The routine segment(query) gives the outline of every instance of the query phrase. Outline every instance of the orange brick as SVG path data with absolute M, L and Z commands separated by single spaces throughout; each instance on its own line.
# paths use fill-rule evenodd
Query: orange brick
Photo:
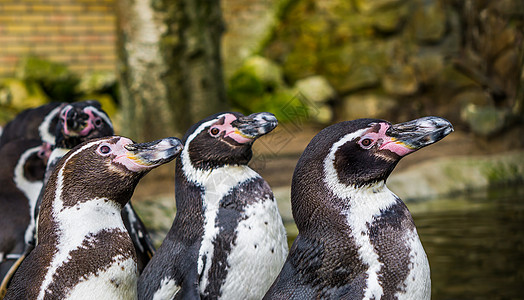
M 63 26 L 50 24 L 40 24 L 33 27 L 35 28 L 35 32 L 40 33 L 57 33 L 62 31 Z
M 58 10 L 61 12 L 66 13 L 78 13 L 86 10 L 86 9 L 85 5 L 77 4 L 63 4 L 58 6 Z
M 55 23 L 65 23 L 72 22 L 74 19 L 75 18 L 71 15 L 64 14 L 58 13 L 54 13 L 56 14 L 47 14 L 47 21 Z
M 19 43 L 23 41 L 23 37 L 21 37 L 17 35 L 0 35 L 0 45 L 4 45 L 10 43 Z M 1 50 L 1 46 L 0 48 Z
M 61 46 L 64 52 L 73 53 L 82 52 L 86 51 L 86 46 L 82 44 L 74 43 L 69 43 Z
M 80 23 L 92 23 L 103 22 L 102 16 L 98 14 L 84 14 L 76 16 L 76 21 Z
M 87 25 L 83 25 L 73 24 L 75 25 L 64 26 L 62 29 L 63 32 L 67 34 L 84 34 L 90 31 L 91 31 L 91 26 Z
M 26 44 L 8 44 L 3 47 L 2 47 L 3 52 L 5 53 L 17 55 L 23 55 L 29 52 L 32 48 L 30 45 Z
M 8 24 L 5 29 L 6 29 L 6 32 L 13 34 L 29 34 L 33 32 L 35 28 L 35 27 L 31 25 L 21 24 Z
M 89 5 L 86 7 L 86 11 L 93 12 L 113 12 L 114 10 L 114 6 L 112 5 Z
M 52 43 L 41 43 L 36 45 L 35 44 L 34 50 L 39 53 L 44 53 L 48 54 L 55 53 L 59 53 L 63 52 L 61 50 L 62 47 L 58 44 Z
M 26 13 L 28 14 L 22 14 L 18 16 L 14 16 L 16 22 L 23 23 L 45 23 L 47 18 L 45 14 L 32 14 Z
M 1 64 L 8 63 L 6 64 L 12 63 L 16 63 L 19 59 L 17 55 L 4 55 L 0 56 L 0 62 Z
M 114 32 L 115 30 L 115 26 L 112 24 L 98 24 L 100 25 L 96 25 L 90 26 L 90 31 L 93 32 Z
M 59 43 L 72 43 L 76 41 L 76 36 L 69 34 L 61 34 L 59 35 L 54 35 L 51 37 L 51 41 Z
M 19 13 L 26 12 L 28 8 L 26 4 L 20 3 L 15 3 L 11 2 L 11 3 L 4 4 L 0 6 L 0 10 L 4 13 Z
M 57 10 L 58 5 L 48 4 L 41 3 L 39 4 L 35 4 L 31 6 L 32 11 L 41 13 L 44 12 L 52 12 Z
M 25 36 L 24 35 L 23 39 L 25 42 L 36 43 L 48 42 L 51 40 L 49 36 L 45 35 L 42 35 L 33 34 Z M 34 33 L 33 31 L 32 33 Z
M 14 22 L 16 20 L 16 16 L 11 14 L 9 15 L 0 15 L 0 23 L 5 23 Z M 0 10 L 2 9 L 0 6 Z

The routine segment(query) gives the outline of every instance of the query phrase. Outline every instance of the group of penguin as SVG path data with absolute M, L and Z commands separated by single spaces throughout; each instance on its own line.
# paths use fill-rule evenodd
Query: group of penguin
M 452 123 L 440 117 L 425 117 L 398 124 L 376 119 L 361 119 L 337 123 L 322 130 L 312 139 L 299 159 L 293 175 L 291 190 L 292 213 L 299 233 L 289 250 L 285 229 L 269 184 L 249 166 L 254 141 L 272 131 L 278 123 L 274 115 L 265 111 L 245 116 L 236 112 L 224 112 L 213 115 L 193 125 L 181 139 L 170 137 L 146 143 L 136 143 L 127 138 L 114 135 L 112 122 L 96 100 L 75 103 L 54 103 L 24 111 L 6 125 L 0 137 L 0 277 L 3 281 L 0 299 L 238 299 L 429 299 L 431 288 L 429 264 L 410 213 L 402 201 L 386 187 L 385 182 L 401 158 L 423 147 L 437 142 L 453 131 Z M 130 203 L 134 189 L 144 175 L 154 168 L 175 159 L 175 189 L 176 213 L 171 229 L 156 251 L 145 227 Z

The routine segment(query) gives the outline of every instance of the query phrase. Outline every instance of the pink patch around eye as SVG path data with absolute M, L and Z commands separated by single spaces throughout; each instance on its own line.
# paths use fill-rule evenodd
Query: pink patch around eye
M 400 156 L 404 156 L 414 151 L 415 150 L 411 149 L 404 144 L 386 135 L 386 132 L 390 125 L 384 123 L 380 123 L 381 127 L 378 133 L 377 134 L 383 141 L 379 149 L 382 150 L 388 150 Z
M 386 135 L 386 132 L 390 125 L 385 123 L 380 123 L 380 128 L 378 132 L 370 132 L 365 135 L 360 139 L 360 143 L 366 139 L 370 139 L 374 141 L 379 141 L 380 144 L 379 150 L 388 150 L 400 156 L 404 156 L 414 151 L 402 143 Z M 366 146 L 362 145 L 362 147 L 367 148 Z
M 380 148 L 381 150 L 385 149 L 390 151 L 400 156 L 404 156 L 414 151 L 415 150 L 411 149 L 402 143 L 388 137 L 388 140 L 383 143 Z
M 89 118 L 88 120 L 88 124 L 79 134 L 82 136 L 89 134 L 90 131 L 95 128 L 94 123 L 97 118 L 90 109 L 87 109 L 83 111 L 88 114 Z
M 224 117 L 224 123 L 221 125 L 215 125 L 211 128 L 218 128 L 221 132 L 225 132 L 224 137 L 229 137 L 241 144 L 247 143 L 252 141 L 252 139 L 245 137 L 240 134 L 235 127 L 231 126 L 232 122 L 238 118 L 231 114 L 226 114 Z

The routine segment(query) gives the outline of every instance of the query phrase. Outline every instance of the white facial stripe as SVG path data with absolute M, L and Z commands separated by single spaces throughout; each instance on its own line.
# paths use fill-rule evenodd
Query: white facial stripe
M 77 204 L 71 207 L 64 207 L 62 197 L 65 166 L 71 158 L 88 148 L 99 143 L 95 141 L 87 144 L 77 150 L 69 156 L 58 173 L 55 195 L 52 208 L 52 217 L 57 224 L 58 242 L 56 246 L 58 250 L 54 255 L 48 268 L 37 299 L 43 299 L 47 288 L 53 279 L 53 275 L 60 266 L 69 261 L 69 252 L 79 248 L 86 237 L 97 234 L 102 230 L 120 229 L 125 232 L 126 230 L 120 215 L 121 208 L 117 204 L 112 201 L 107 201 L 103 198 L 93 199 L 89 201 Z M 95 221 L 103 219 L 104 222 Z
M 187 162 L 188 163 L 183 163 L 182 168 L 185 174 L 189 181 L 196 182 L 200 182 L 203 175 L 202 172 L 197 170 L 192 166 L 189 154 L 189 145 L 191 141 L 207 127 L 210 126 L 219 120 L 223 115 L 219 115 L 218 117 L 212 120 L 203 123 L 190 135 L 188 137 L 185 143 L 184 147 L 180 156 L 183 162 Z
M 379 299 L 384 294 L 378 278 L 378 273 L 382 266 L 378 259 L 379 257 L 369 239 L 368 224 L 372 224 L 377 216 L 381 215 L 381 211 L 388 208 L 397 202 L 397 197 L 386 187 L 384 182 L 379 182 L 372 186 L 358 188 L 341 183 L 338 177 L 334 164 L 336 151 L 344 144 L 364 134 L 370 128 L 365 128 L 349 134 L 343 137 L 332 146 L 329 153 L 324 160 L 324 182 L 333 193 L 338 197 L 348 201 L 348 208 L 342 211 L 350 228 L 356 243 L 360 257 L 364 263 L 368 265 L 367 275 L 368 275 L 364 299 Z
M 84 109 L 85 110 L 90 110 L 94 114 L 98 116 L 104 120 L 104 122 L 111 126 L 112 129 L 113 127 L 113 125 L 111 121 L 107 115 L 102 111 L 93 106 L 89 106 Z
M 161 280 L 160 287 L 154 294 L 153 296 L 153 300 L 158 300 L 173 299 L 178 292 L 181 288 L 182 287 L 177 285 L 174 279 L 171 279 L 166 277 Z
M 26 230 L 24 237 L 26 243 L 32 240 L 33 230 L 35 226 L 34 217 L 34 211 L 37 200 L 41 189 L 43 185 L 43 181 L 36 181 L 32 182 L 28 180 L 24 177 L 24 165 L 28 158 L 32 155 L 36 153 L 40 150 L 40 146 L 36 146 L 25 151 L 20 157 L 14 171 L 14 181 L 18 189 L 22 191 L 27 198 L 29 203 L 30 224 Z
M 49 113 L 48 114 L 38 128 L 40 137 L 41 137 L 42 141 L 49 143 L 50 145 L 54 145 L 55 143 L 55 136 L 49 133 L 49 129 L 51 121 L 60 111 L 63 108 L 60 106 L 58 106 Z
M 338 176 L 336 169 L 334 165 L 335 159 L 335 155 L 338 149 L 345 144 L 359 137 L 366 132 L 370 128 L 365 128 L 346 135 L 336 142 L 332 146 L 329 153 L 326 157 L 324 161 L 324 182 L 330 189 L 334 194 L 340 198 L 345 199 L 355 191 L 355 188 L 347 185 L 340 182 Z

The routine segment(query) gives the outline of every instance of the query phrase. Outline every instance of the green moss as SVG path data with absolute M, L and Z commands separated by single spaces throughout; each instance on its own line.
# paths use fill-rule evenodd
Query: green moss
M 280 68 L 270 60 L 259 56 L 248 58 L 244 64 L 231 78 L 229 82 L 228 93 L 229 100 L 235 109 L 247 114 L 264 111 L 274 113 L 280 121 L 290 121 L 302 116 L 306 105 L 298 98 L 286 87 L 282 78 L 282 72 Z
M 488 164 L 484 167 L 484 171 L 488 179 L 490 185 L 493 186 L 510 183 L 518 182 L 522 182 L 524 178 L 524 174 L 519 166 L 510 162 L 506 163 L 499 162 L 495 164 Z
M 27 57 L 19 64 L 16 76 L 19 78 L 29 82 L 29 81 L 38 83 L 49 97 L 55 101 L 68 102 L 72 102 L 78 96 L 76 92 L 76 87 L 79 82 L 79 78 L 68 69 L 66 65 L 49 61 L 47 60 L 36 57 Z

